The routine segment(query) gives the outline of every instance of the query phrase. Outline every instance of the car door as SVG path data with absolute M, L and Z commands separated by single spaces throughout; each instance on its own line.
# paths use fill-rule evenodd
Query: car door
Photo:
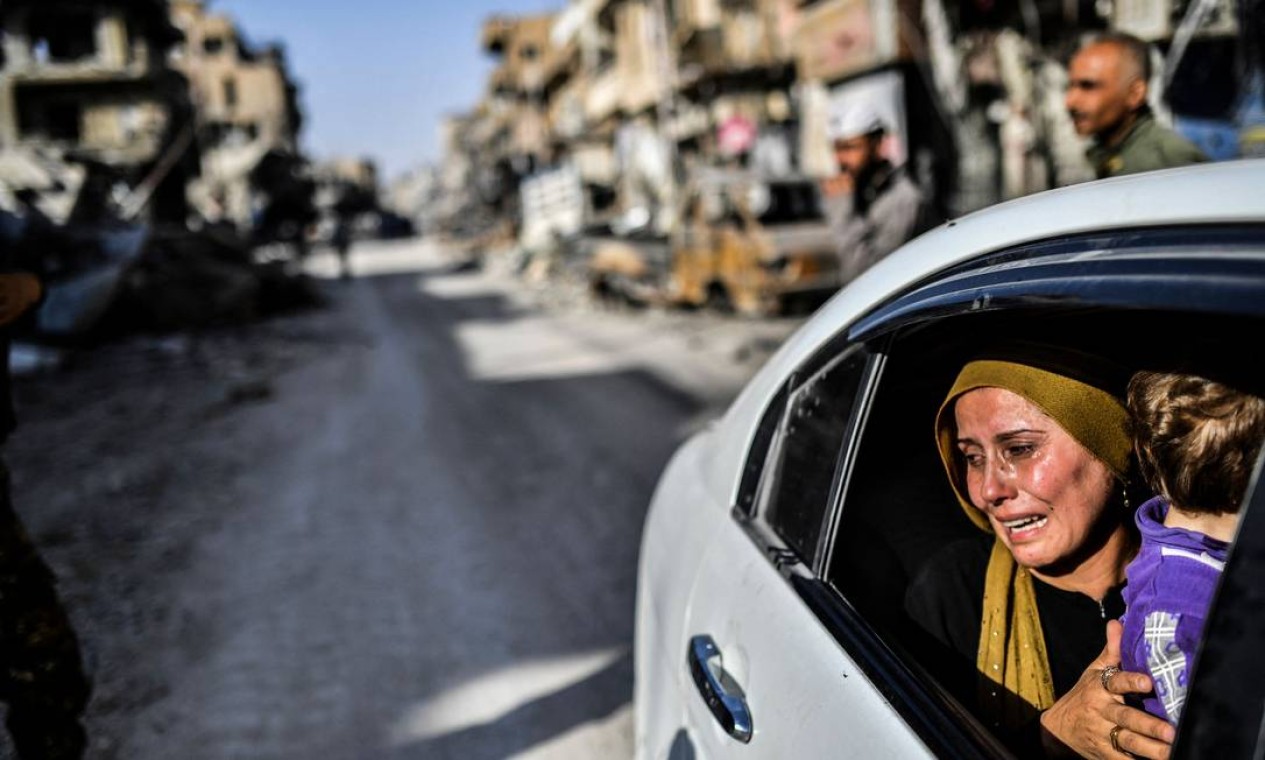
M 827 630 L 798 590 L 810 583 L 824 515 L 837 483 L 839 453 L 860 409 L 876 361 L 857 346 L 797 383 L 793 378 L 785 405 L 770 408 L 761 424 L 776 427 L 769 448 L 750 453 L 762 473 L 737 500 L 753 504 L 749 511 L 739 507 L 709 543 L 689 596 L 685 636 L 678 642 L 680 699 L 685 706 L 685 732 L 696 756 L 770 758 L 803 757 L 931 757 L 931 752 Z

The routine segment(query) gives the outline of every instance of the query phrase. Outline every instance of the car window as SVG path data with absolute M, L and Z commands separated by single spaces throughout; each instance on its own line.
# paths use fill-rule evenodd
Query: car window
M 787 387 L 783 386 L 776 394 L 768 406 L 755 433 L 747 456 L 734 505 L 744 516 L 752 517 L 756 506 L 757 492 L 764 474 L 766 462 L 771 462 L 769 455 L 774 439 L 781 425 L 785 412 L 788 393 Z
M 841 445 L 865 374 L 868 354 L 858 349 L 844 354 L 811 375 L 791 392 L 777 433 L 772 457 L 761 484 L 762 513 L 765 520 L 800 558 L 810 562 L 814 558 L 834 483 Z
M 1086 314 L 1052 314 L 1038 310 L 945 320 L 930 329 L 886 342 L 882 377 L 877 382 L 848 483 L 842 484 L 841 513 L 831 546 L 826 578 L 912 670 L 971 708 L 976 679 L 974 651 L 962 655 L 960 643 L 932 636 L 910 617 L 908 594 L 916 579 L 964 571 L 966 557 L 986 560 L 989 541 L 965 518 L 947 479 L 931 434 L 934 417 L 959 368 L 984 336 L 1030 335 L 1044 342 L 1110 356 L 1129 368 L 1156 367 L 1235 378 L 1250 387 L 1258 382 L 1233 346 L 1249 321 L 1227 316 L 1202 318 L 1172 313 L 1111 310 Z M 1137 479 L 1132 483 L 1134 507 L 1151 495 Z M 1075 671 L 1088 666 L 1098 649 L 1096 644 Z M 979 611 L 971 609 L 965 623 L 975 624 Z M 1132 336 L 1127 346 L 1113 338 L 1120 334 Z
M 918 574 L 953 572 L 940 563 L 942 550 L 987 537 L 967 520 L 949 483 L 932 435 L 935 415 L 963 363 L 990 342 L 1028 340 L 1108 357 L 1130 369 L 1164 369 L 1208 375 L 1265 398 L 1265 374 L 1254 369 L 1249 337 L 1265 331 L 1265 259 L 1259 229 L 1164 228 L 1058 240 L 1029 250 L 1000 252 L 986 263 L 940 276 L 867 314 L 809 358 L 771 402 L 755 434 L 740 486 L 737 515 L 747 514 L 746 531 L 774 563 L 790 566 L 782 542 L 808 563 L 809 573 L 784 573 L 801 598 L 910 726 L 942 756 L 1011 757 L 1000 738 L 972 713 L 978 639 L 958 663 L 943 641 L 931 641 L 906 610 L 906 592 Z M 1242 647 L 1232 630 L 1221 635 L 1225 647 Z M 1197 695 L 1204 676 L 1196 669 L 1191 693 Z M 1235 580 L 1228 568 L 1221 589 Z M 1240 578 L 1239 592 L 1255 580 Z M 1214 705 L 1204 715 L 1220 715 Z

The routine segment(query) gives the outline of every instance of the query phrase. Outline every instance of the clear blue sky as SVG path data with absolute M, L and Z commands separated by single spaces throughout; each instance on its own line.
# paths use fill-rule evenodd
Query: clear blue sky
M 367 155 L 377 160 L 381 176 L 388 180 L 413 167 L 438 158 L 439 121 L 447 114 L 467 110 L 477 103 L 494 62 L 479 47 L 481 22 L 492 13 L 529 14 L 562 9 L 564 0 L 267 0 L 208 0 L 209 10 L 232 14 L 249 39 L 260 42 L 276 39 L 285 42 L 292 74 L 300 85 L 300 102 L 306 116 L 303 139 L 306 149 L 317 159 L 340 155 Z

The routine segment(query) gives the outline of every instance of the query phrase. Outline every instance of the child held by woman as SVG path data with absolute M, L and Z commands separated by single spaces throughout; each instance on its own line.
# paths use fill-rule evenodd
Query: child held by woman
M 1158 495 L 1140 506 L 1135 518 L 1143 540 L 1138 555 L 1128 567 L 1121 653 L 1123 670 L 1150 673 L 1155 692 L 1142 701 L 1145 710 L 1174 724 L 1179 720 L 1204 624 L 1239 518 L 1239 510 L 1265 434 L 1265 400 L 1195 375 L 1160 372 L 1137 372 L 1129 384 L 1127 403 L 1133 424 L 1134 442 L 1143 476 Z

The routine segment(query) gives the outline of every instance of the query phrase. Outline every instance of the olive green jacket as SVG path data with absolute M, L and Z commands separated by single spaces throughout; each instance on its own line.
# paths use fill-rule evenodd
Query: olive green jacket
M 1193 144 L 1175 132 L 1159 124 L 1148 110 L 1141 114 L 1131 130 L 1117 146 L 1109 147 L 1095 144 L 1087 152 L 1088 159 L 1094 168 L 1098 178 L 1102 178 L 1155 170 L 1208 161 L 1208 157 Z

